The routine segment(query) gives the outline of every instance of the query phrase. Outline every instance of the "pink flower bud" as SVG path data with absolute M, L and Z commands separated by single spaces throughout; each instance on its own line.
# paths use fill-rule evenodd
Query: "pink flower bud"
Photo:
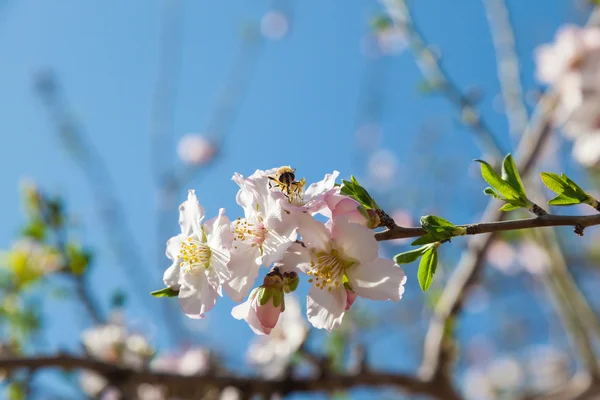
M 359 210 L 360 204 L 352 198 L 340 194 L 339 190 L 333 190 L 325 195 L 324 199 L 327 206 L 331 212 L 331 219 L 344 215 L 350 222 L 360 224 L 366 227 L 369 221 L 367 219 Z
M 347 289 L 346 290 L 346 296 L 347 294 L 346 301 L 346 305 L 345 309 L 346 311 L 349 310 L 352 305 L 355 301 L 357 297 L 357 295 L 354 291 Z

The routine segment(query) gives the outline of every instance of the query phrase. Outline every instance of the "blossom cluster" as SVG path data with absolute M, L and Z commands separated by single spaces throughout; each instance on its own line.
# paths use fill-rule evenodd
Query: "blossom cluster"
M 231 221 L 222 208 L 216 217 L 205 221 L 205 213 L 193 190 L 189 191 L 187 200 L 179 206 L 181 233 L 167 241 L 167 255 L 173 263 L 165 272 L 163 279 L 168 291 L 177 295 L 184 313 L 191 318 L 201 318 L 214 307 L 219 296 L 227 295 L 236 302 L 244 302 L 233 308 L 232 314 L 236 319 L 245 320 L 256 334 L 270 334 L 285 309 L 284 294 L 295 291 L 302 276 L 310 285 L 306 302 L 308 320 L 315 327 L 330 330 L 340 325 L 345 313 L 358 297 L 379 300 L 399 301 L 403 294 L 406 278 L 402 269 L 391 260 L 379 257 L 379 248 L 373 232 L 373 216 L 353 198 L 343 195 L 335 181 L 339 174 L 337 170 L 305 188 L 304 180 L 297 182 L 290 167 L 280 169 L 258 170 L 247 178 L 237 173 L 231 178 L 239 187 L 236 200 L 243 210 L 243 216 Z M 260 286 L 254 287 L 261 267 L 271 268 Z M 289 171 L 285 180 L 281 170 Z
M 554 43 L 540 46 L 535 53 L 537 68 L 537 77 L 542 83 L 553 85 L 558 95 L 558 103 L 556 113 L 556 122 L 563 125 L 563 130 L 566 136 L 574 140 L 573 155 L 576 160 L 586 167 L 592 167 L 600 165 L 600 28 L 594 27 L 584 28 L 568 25 L 558 30 Z

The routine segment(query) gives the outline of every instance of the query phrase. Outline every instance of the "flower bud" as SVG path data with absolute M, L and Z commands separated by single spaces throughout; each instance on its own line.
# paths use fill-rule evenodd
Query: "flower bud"
M 291 271 L 289 272 L 285 272 L 283 275 L 283 288 L 285 293 L 290 293 L 296 290 L 297 287 L 299 283 L 299 279 L 298 275 L 295 271 Z

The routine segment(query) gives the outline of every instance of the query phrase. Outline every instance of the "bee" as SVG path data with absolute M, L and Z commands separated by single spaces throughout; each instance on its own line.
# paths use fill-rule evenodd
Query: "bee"
M 275 176 L 269 176 L 269 187 L 272 187 L 272 183 L 279 188 L 291 202 L 291 197 L 296 197 L 301 195 L 306 182 L 305 178 L 303 178 L 299 181 L 295 181 L 295 170 L 289 166 L 282 166 L 276 172 Z

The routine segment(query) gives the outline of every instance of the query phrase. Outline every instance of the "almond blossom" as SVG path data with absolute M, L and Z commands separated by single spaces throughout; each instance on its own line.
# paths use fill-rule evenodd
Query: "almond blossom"
M 174 262 L 164 273 L 163 280 L 166 286 L 178 292 L 180 304 L 185 314 L 191 318 L 200 318 L 216 304 L 217 296 L 222 296 L 222 284 L 231 278 L 231 273 L 227 267 L 230 257 L 232 238 L 229 219 L 224 215 L 224 209 L 220 209 L 218 216 L 204 224 L 204 210 L 198 202 L 194 191 L 190 190 L 186 201 L 179 206 L 180 214 L 179 221 L 182 233 L 170 239 L 167 243 L 167 256 Z
M 225 289 L 227 294 L 235 301 L 240 301 L 246 296 L 257 277 L 261 265 L 267 267 L 280 260 L 287 249 L 296 239 L 296 221 L 285 213 L 281 203 L 269 189 L 267 173 L 259 170 L 249 177 L 245 178 L 239 174 L 234 175 L 233 179 L 240 187 L 237 196 L 237 202 L 244 210 L 245 218 L 239 218 L 232 223 L 233 243 L 231 250 L 231 259 L 228 266 L 232 273 L 232 277 Z
M 131 368 L 140 369 L 147 365 L 154 352 L 152 348 L 143 335 L 129 332 L 125 326 L 117 322 L 110 322 L 110 323 L 94 327 L 84 331 L 82 334 L 82 339 L 83 345 L 87 353 L 92 357 L 106 362 L 123 365 Z M 89 395 L 93 397 L 98 396 L 101 392 L 105 395 L 117 392 L 115 388 L 106 389 L 108 382 L 104 377 L 93 372 L 84 370 L 81 374 L 79 379 L 82 389 Z
M 371 230 L 361 225 L 349 222 L 347 218 L 337 216 L 329 229 L 322 223 L 305 215 L 300 221 L 300 232 L 304 246 L 295 243 L 283 259 L 283 265 L 293 266 L 310 276 L 308 282 L 312 284 L 307 299 L 307 311 L 308 319 L 314 327 L 331 330 L 341 324 L 345 311 L 353 302 L 353 295 L 349 296 L 348 290 L 359 296 L 375 300 L 388 300 L 399 301 L 403 294 L 406 277 L 402 269 L 391 260 L 378 257 L 379 248 Z

